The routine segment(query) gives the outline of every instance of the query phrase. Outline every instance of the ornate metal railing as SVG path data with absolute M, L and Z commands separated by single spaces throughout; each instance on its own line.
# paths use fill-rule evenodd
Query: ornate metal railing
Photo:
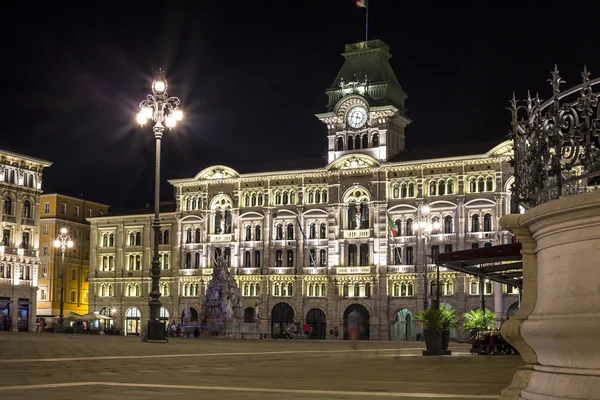
M 600 182 L 600 149 L 598 131 L 600 127 L 600 110 L 599 103 L 600 93 L 594 93 L 594 86 L 600 83 L 600 78 L 590 80 L 590 74 L 585 67 L 582 73 L 583 83 L 561 92 L 560 85 L 566 83 L 560 76 L 556 65 L 550 81 L 553 91 L 552 97 L 543 103 L 537 94 L 533 99 L 529 93 L 525 101 L 518 101 L 513 94 L 509 109 L 512 115 L 512 127 L 510 136 L 514 143 L 514 155 L 515 183 L 513 187 L 513 205 L 519 204 L 527 208 L 533 207 L 562 197 L 597 189 Z
M 389 52 L 389 46 L 382 41 L 378 39 L 374 40 L 359 42 L 345 45 L 345 51 L 348 52 L 377 48 L 381 48 Z

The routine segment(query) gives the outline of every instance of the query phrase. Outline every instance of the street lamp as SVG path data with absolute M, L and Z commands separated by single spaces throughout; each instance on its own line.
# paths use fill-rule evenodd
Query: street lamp
M 431 211 L 430 207 L 427 203 L 419 205 L 417 219 L 417 231 L 420 232 L 424 239 L 423 258 L 424 289 L 424 309 L 428 309 L 428 301 L 427 297 L 428 295 L 427 262 L 426 254 L 427 248 L 427 241 L 434 230 L 438 231 L 441 227 L 438 221 L 432 223 L 429 218 Z M 439 280 L 437 285 L 439 287 Z
M 179 109 L 180 101 L 177 97 L 169 97 L 167 92 L 168 86 L 162 69 L 159 69 L 157 76 L 152 85 L 152 94 L 148 94 L 146 99 L 139 104 L 140 111 L 137 115 L 137 122 L 142 126 L 149 120 L 154 122 L 153 130 L 156 143 L 155 174 L 155 212 L 153 224 L 154 233 L 153 254 L 151 273 L 152 282 L 149 305 L 148 340 L 164 340 L 165 336 L 163 324 L 159 320 L 161 303 L 159 297 L 161 296 L 159 286 L 160 277 L 159 244 L 160 222 L 159 215 L 160 193 L 160 157 L 161 141 L 165 127 L 172 128 L 183 118 L 183 112 Z
M 55 248 L 60 248 L 62 258 L 61 263 L 60 279 L 61 279 L 59 306 L 59 317 L 57 333 L 64 333 L 64 317 L 63 313 L 64 309 L 64 286 L 65 252 L 67 248 L 73 248 L 73 242 L 68 234 L 67 227 L 62 227 L 59 234 L 54 242 Z

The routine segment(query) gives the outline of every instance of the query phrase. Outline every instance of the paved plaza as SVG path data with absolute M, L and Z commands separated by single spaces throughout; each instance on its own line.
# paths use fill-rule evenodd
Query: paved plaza
M 231 340 L 172 339 L 166 344 L 141 343 L 137 337 L 72 335 L 0 332 L 0 387 L 3 399 L 153 399 L 200 397 L 204 399 L 363 399 L 390 398 L 415 399 L 495 399 L 510 381 L 521 360 L 519 356 L 471 356 L 466 346 L 454 346 L 451 357 L 424 357 L 420 355 L 425 346 L 417 342 L 360 342 L 358 350 L 351 349 L 347 341 Z

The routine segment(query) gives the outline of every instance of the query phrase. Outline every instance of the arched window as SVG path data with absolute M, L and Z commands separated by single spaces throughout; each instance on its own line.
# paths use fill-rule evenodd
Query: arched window
M 250 198 L 249 194 L 246 193 L 244 197 L 244 205 L 245 207 L 249 207 L 250 205 Z
M 283 228 L 282 224 L 278 224 L 276 227 L 276 240 L 283 240 Z
M 316 225 L 315 223 L 311 223 L 309 227 L 309 239 L 316 239 Z
M 406 236 L 412 236 L 414 235 L 413 226 L 413 221 L 412 219 L 408 219 L 406 222 Z
M 402 282 L 400 288 L 400 295 L 403 296 L 407 296 L 407 284 L 404 282 Z
M 249 296 L 249 287 L 248 283 L 244 283 L 243 288 L 243 296 Z
M 308 295 L 309 297 L 313 297 L 314 295 L 314 283 L 313 285 L 312 283 L 308 285 Z
M 372 143 L 373 147 L 378 147 L 379 145 L 379 138 L 378 133 L 374 133 L 372 137 Z
M 225 232 L 222 233 L 229 234 L 231 233 L 232 225 L 232 217 L 231 212 L 228 208 L 225 212 Z
M 478 192 L 484 192 L 485 190 L 485 183 L 483 178 L 479 178 L 478 183 Z
M 289 199 L 288 192 L 286 191 L 283 192 L 282 201 L 284 205 L 289 204 Z
M 452 280 L 448 280 L 446 281 L 441 283 L 441 285 L 442 295 L 449 296 L 453 295 L 453 284 Z
M 195 243 L 200 243 L 201 239 L 201 232 L 200 228 L 196 228 L 195 231 Z
M 368 281 L 365 285 L 365 297 L 370 297 L 371 295 L 371 286 L 369 282 Z
M 413 296 L 414 294 L 414 289 L 412 281 L 407 284 L 407 296 Z
M 193 198 L 191 207 L 193 207 L 190 209 L 195 210 L 197 209 L 197 202 L 196 198 Z
M 361 202 L 360 207 L 360 216 L 361 214 L 360 223 L 360 229 L 368 229 L 370 224 L 369 223 L 369 211 L 368 204 L 365 202 Z
M 253 207 L 257 205 L 257 197 L 255 193 L 254 192 L 251 196 L 251 206 L 253 206 Z
M 190 254 L 189 252 L 185 254 L 185 269 L 191 269 L 191 252 Z
M 360 287 L 358 283 L 355 283 L 353 289 L 353 296 L 355 297 L 359 297 L 360 295 Z
M 347 149 L 349 150 L 353 150 L 354 148 L 354 140 L 353 136 L 348 136 L 347 141 Z
M 16 171 L 12 170 L 10 172 L 10 183 L 15 183 L 15 172 Z
M 349 286 L 346 282 L 343 286 L 343 297 L 349 297 Z
M 479 232 L 480 228 L 479 223 L 479 216 L 476 214 L 471 217 L 471 232 Z
M 258 196 L 258 205 L 262 205 L 263 203 L 263 197 L 262 193 L 259 193 Z
M 325 283 L 321 283 L 321 296 L 326 296 L 326 285 Z
M 260 296 L 260 284 L 258 283 L 256 283 L 255 288 L 255 294 L 253 295 L 257 296 Z
M 407 196 L 407 186 L 404 182 L 401 186 L 400 191 L 400 195 L 402 198 L 406 198 Z
M 392 296 L 395 297 L 399 297 L 400 295 L 400 287 L 398 283 L 396 282 L 394 282 Z
M 106 295 L 106 288 L 104 284 L 103 283 L 100 287 L 100 295 L 101 297 L 105 297 Z
M 294 240 L 294 225 L 290 223 L 290 224 L 287 225 L 287 240 Z
M 319 204 L 320 202 L 321 204 L 321 191 L 317 189 L 315 192 L 315 203 Z
M 328 194 L 327 189 L 324 189 L 322 192 L 322 201 L 323 203 L 327 203 L 328 199 Z
M 170 233 L 169 230 L 165 230 L 164 232 L 163 239 L 163 244 L 171 244 L 169 243 L 170 239 L 169 237 Z M 112 234 L 111 235 L 112 237 Z
M 140 246 L 142 243 L 142 239 L 141 232 L 137 232 L 136 234 L 135 243 L 136 246 Z
M 23 202 L 22 213 L 22 218 L 27 218 L 27 219 L 31 218 L 31 204 L 28 199 Z
M 290 191 L 290 200 L 289 204 L 295 204 L 296 202 L 295 196 L 295 192 L 294 191 Z
M 191 228 L 188 228 L 186 231 L 186 243 L 192 243 L 192 232 Z
M 319 252 L 319 264 L 321 267 L 326 266 L 326 251 L 325 249 L 321 249 Z
M 447 192 L 447 194 L 453 194 L 454 190 L 453 186 L 454 186 L 453 180 L 448 180 L 446 184 Z
M 394 223 L 396 226 L 397 232 L 397 236 L 402 236 L 402 231 L 401 227 L 402 225 L 402 221 L 399 219 L 398 219 L 394 221 Z
M 469 190 L 471 193 L 475 193 L 477 190 L 476 181 L 473 177 L 469 182 Z
M 492 231 L 492 218 L 491 214 L 487 213 L 484 215 L 484 219 L 483 224 L 484 225 L 483 229 L 485 232 L 489 232 Z
M 453 220 L 452 216 L 449 216 L 449 215 L 444 218 L 444 233 L 448 234 L 453 232 Z
M 316 250 L 313 248 L 309 250 L 309 263 L 310 267 L 314 267 L 316 263 Z
M 6 197 L 5 199 L 4 206 L 4 211 L 3 211 L 5 215 L 13 215 L 13 212 L 12 201 L 10 197 Z
M 261 227 L 260 225 L 256 225 L 255 230 L 255 239 L 253 240 L 260 241 L 261 239 Z
M 113 256 L 109 256 L 109 269 L 110 271 L 114 271 L 114 258 Z
M 408 197 L 414 197 L 415 195 L 415 187 L 414 183 L 409 183 L 408 188 Z
M 492 177 L 488 177 L 486 180 L 486 191 L 490 192 L 493 191 L 493 179 Z
M 432 181 L 430 184 L 429 189 L 429 195 L 434 196 L 436 195 L 436 183 Z
M 446 183 L 444 180 L 440 180 L 438 183 L 438 194 L 441 195 L 445 195 L 446 193 Z
M 245 251 L 244 254 L 244 267 L 249 268 L 251 267 L 251 252 L 249 251 Z
M 343 138 L 341 137 L 337 137 L 337 151 L 343 151 Z
M 356 218 L 355 220 L 356 212 L 356 205 L 354 201 L 351 201 L 348 206 L 348 228 L 351 229 L 356 229 Z
M 432 233 L 435 234 L 439 234 L 440 232 L 441 226 L 440 222 L 439 217 L 435 217 L 433 218 L 432 219 Z M 433 226 L 437 225 L 438 227 L 437 229 Z
M 190 198 L 186 198 L 185 203 L 185 210 L 189 210 L 188 211 L 191 209 L 191 205 Z
M 312 190 L 310 190 L 308 194 L 308 203 L 310 203 L 310 204 L 314 203 L 314 194 Z
M 361 147 L 361 142 L 360 137 L 361 136 L 357 135 L 355 137 L 355 149 L 360 149 Z
M 252 229 L 250 225 L 247 225 L 245 229 L 245 240 L 247 241 L 251 241 L 252 239 L 251 237 Z
M 321 223 L 320 225 L 320 229 L 319 238 L 322 239 L 326 239 L 327 229 L 326 230 L 326 225 L 325 223 Z
M 392 190 L 392 197 L 395 198 L 399 198 L 400 196 L 400 190 L 398 186 L 394 186 Z
M 162 244 L 163 240 L 163 232 L 161 229 L 159 232 L 158 243 L 161 244 Z
M 199 267 L 200 269 L 200 253 L 198 252 L 197 251 L 194 255 L 195 259 L 194 268 L 198 269 Z
M 222 214 L 220 210 L 218 210 L 215 212 L 214 221 L 214 232 L 218 234 L 220 233 L 224 233 L 225 232 L 221 232 L 221 219 L 223 218 Z M 190 240 L 188 243 L 191 243 L 191 237 Z
M 129 246 L 134 246 L 135 244 L 135 235 L 132 231 L 129 235 Z
M 108 247 L 108 235 L 106 234 L 104 234 L 102 238 L 102 246 L 104 247 Z
M 368 148 L 368 134 L 363 134 L 362 137 L 362 148 Z

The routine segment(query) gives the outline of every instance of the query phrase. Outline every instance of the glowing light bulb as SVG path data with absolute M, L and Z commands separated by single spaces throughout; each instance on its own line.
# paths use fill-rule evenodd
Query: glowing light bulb
M 72 248 L 74 244 L 72 240 L 71 242 L 70 239 L 67 243 L 67 247 L 70 248 Z
M 430 206 L 426 204 L 422 206 L 422 214 L 427 215 L 429 214 L 431 210 Z
M 154 81 L 153 86 L 155 93 L 161 94 L 165 91 L 166 87 L 166 83 L 164 80 L 160 79 Z
M 179 109 L 175 109 L 173 112 L 173 116 L 176 121 L 181 121 L 183 118 L 183 111 Z
M 140 125 L 144 125 L 147 121 L 147 119 L 143 114 L 142 112 L 141 112 L 137 114 L 137 121 Z
M 171 128 L 175 127 L 176 123 L 176 119 L 171 116 L 165 118 L 166 127 Z
M 438 223 L 437 221 L 433 223 L 433 229 L 438 230 L 439 230 L 441 226 L 439 222 Z
M 145 119 L 151 119 L 153 115 L 153 111 L 152 107 L 146 106 L 147 107 L 142 107 L 141 112 L 141 116 L 142 114 Z
M 61 234 L 65 234 L 67 233 L 67 229 L 68 228 L 64 227 L 62 228 L 61 229 Z
M 54 241 L 54 246 L 58 248 L 59 246 L 60 248 L 61 243 L 58 239 Z

